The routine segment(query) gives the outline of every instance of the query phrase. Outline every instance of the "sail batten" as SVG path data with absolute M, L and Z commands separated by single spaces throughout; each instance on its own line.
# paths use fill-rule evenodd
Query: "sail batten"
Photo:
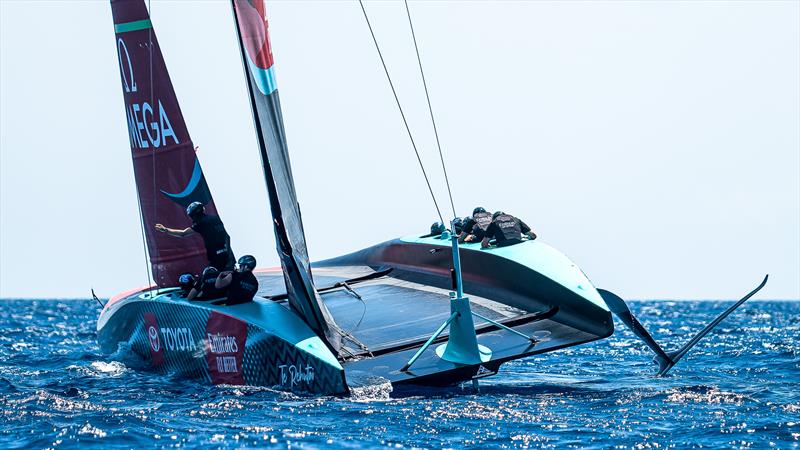
M 341 343 L 341 333 L 332 316 L 322 301 L 314 286 L 302 222 L 293 180 L 278 91 L 273 66 L 273 60 L 264 5 L 262 0 L 232 0 L 235 22 L 248 89 L 273 222 L 273 227 L 290 305 L 319 336 L 324 337 L 331 349 L 338 353 Z

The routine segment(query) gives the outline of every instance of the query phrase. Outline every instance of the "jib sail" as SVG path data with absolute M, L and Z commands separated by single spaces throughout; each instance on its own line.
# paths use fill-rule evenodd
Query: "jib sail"
M 263 0 L 232 0 L 243 63 L 246 67 L 248 87 L 271 209 L 277 248 L 281 260 L 289 302 L 318 334 L 325 336 L 333 349 L 338 351 L 341 337 L 334 321 L 314 287 L 301 218 L 291 171 L 279 97 L 274 75 L 273 58 L 268 33 L 268 27 Z
M 161 287 L 176 285 L 178 276 L 184 272 L 199 273 L 208 262 L 202 239 L 198 236 L 176 238 L 154 231 L 155 223 L 161 223 L 172 228 L 184 228 L 192 224 L 185 213 L 185 208 L 190 202 L 199 201 L 205 204 L 207 214 L 216 214 L 215 207 L 180 109 L 144 0 L 112 0 L 111 4 L 116 38 L 116 42 L 135 178 L 154 281 Z

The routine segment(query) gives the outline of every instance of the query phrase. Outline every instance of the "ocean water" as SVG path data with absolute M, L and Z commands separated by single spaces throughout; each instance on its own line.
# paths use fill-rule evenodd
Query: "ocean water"
M 396 390 L 381 384 L 362 388 L 347 398 L 301 396 L 262 388 L 207 386 L 194 381 L 146 372 L 133 354 L 102 355 L 94 339 L 98 305 L 91 301 L 43 301 L 7 300 L 0 305 L 0 448 L 71 448 L 91 446 L 118 448 L 204 447 L 213 448 L 635 448 L 799 448 L 800 437 L 800 302 L 750 301 L 735 313 L 664 378 L 654 378 L 655 369 L 647 350 L 618 322 L 616 335 L 599 342 L 506 364 L 496 377 L 482 380 L 479 392 L 466 387 Z M 662 344 L 674 349 L 726 307 L 729 302 L 707 301 L 675 302 L 631 301 L 631 308 Z

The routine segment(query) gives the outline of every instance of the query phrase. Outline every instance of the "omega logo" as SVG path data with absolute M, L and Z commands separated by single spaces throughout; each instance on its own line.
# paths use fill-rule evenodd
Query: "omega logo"
M 132 92 L 137 92 L 137 86 L 133 74 L 133 67 L 127 47 L 123 40 L 119 37 L 118 42 L 118 50 L 120 67 L 122 75 L 125 92 L 129 93 Z M 127 61 L 128 73 L 127 75 L 123 65 L 122 57 L 123 55 L 123 51 Z
M 132 95 L 138 92 L 138 87 L 135 81 L 133 63 L 127 46 L 122 38 L 118 38 L 118 54 L 123 87 L 126 94 L 125 98 L 129 135 L 131 146 L 136 149 L 143 149 L 164 147 L 168 145 L 167 139 L 171 138 L 174 144 L 180 143 L 168 117 L 166 109 L 159 98 L 152 98 L 152 91 L 150 100 L 141 101 L 140 94 Z

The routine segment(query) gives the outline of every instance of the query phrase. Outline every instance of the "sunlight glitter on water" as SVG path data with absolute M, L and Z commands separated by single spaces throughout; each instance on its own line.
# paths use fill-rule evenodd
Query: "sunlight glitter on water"
M 674 446 L 781 448 L 800 446 L 800 346 L 797 332 L 800 327 L 800 302 L 753 302 L 732 316 L 720 332 L 694 350 L 667 378 L 654 378 L 650 354 L 624 329 L 608 340 L 505 364 L 498 376 L 482 380 L 479 393 L 467 386 L 442 389 L 399 389 L 379 380 L 362 380 L 348 398 L 310 397 L 261 387 L 207 386 L 194 381 L 148 372 L 125 350 L 110 357 L 100 354 L 94 340 L 95 305 L 90 302 L 21 301 L 0 304 L 0 358 L 0 448 L 64 448 L 93 445 L 109 448 L 153 447 L 164 448 L 208 446 L 226 448 L 300 447 L 379 448 L 660 448 Z M 660 341 L 678 344 L 726 306 L 719 302 L 633 302 L 632 307 Z

